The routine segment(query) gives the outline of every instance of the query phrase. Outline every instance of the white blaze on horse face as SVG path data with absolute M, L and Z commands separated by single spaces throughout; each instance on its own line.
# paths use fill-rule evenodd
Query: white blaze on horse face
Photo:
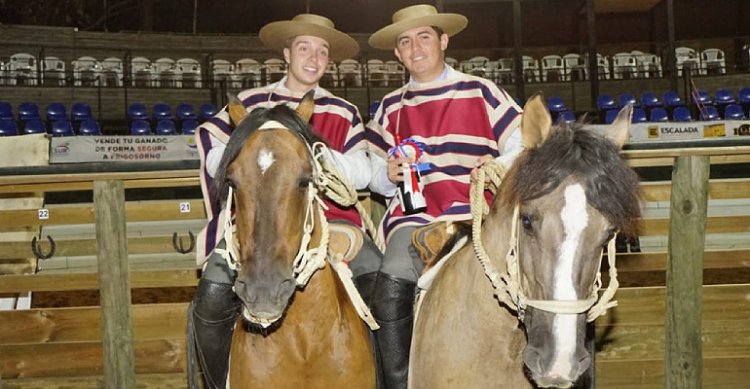
M 565 203 L 560 215 L 564 230 L 564 239 L 559 250 L 559 255 L 556 268 L 554 272 L 554 300 L 577 300 L 578 296 L 573 285 L 573 270 L 574 262 L 582 234 L 588 224 L 587 203 L 586 195 L 583 188 L 579 183 L 566 187 L 564 194 Z M 575 354 L 577 341 L 576 336 L 576 328 L 577 314 L 560 314 L 555 316 L 553 324 L 555 343 L 555 354 L 550 372 L 556 375 L 565 377 L 569 376 L 574 363 L 571 359 Z
M 269 150 L 264 148 L 259 152 L 257 160 L 260 170 L 263 175 L 271 166 L 275 161 L 273 153 Z

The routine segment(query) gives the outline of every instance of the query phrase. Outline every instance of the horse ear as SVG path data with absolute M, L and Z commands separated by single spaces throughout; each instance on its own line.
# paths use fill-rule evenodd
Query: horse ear
M 629 130 L 633 109 L 632 104 L 628 104 L 620 110 L 617 116 L 605 134 L 605 137 L 614 143 L 620 149 L 628 139 L 629 135 Z
M 231 121 L 234 125 L 236 127 L 248 114 L 244 106 L 236 96 L 231 96 L 228 106 L 228 110 L 230 117 Z
M 521 130 L 524 144 L 527 149 L 535 148 L 546 139 L 550 131 L 552 123 L 550 115 L 545 105 L 543 96 L 540 94 L 536 94 L 529 99 L 524 107 L 524 111 L 522 115 Z
M 312 89 L 305 94 L 299 104 L 296 110 L 298 114 L 305 122 L 309 122 L 314 110 L 314 94 L 316 90 Z

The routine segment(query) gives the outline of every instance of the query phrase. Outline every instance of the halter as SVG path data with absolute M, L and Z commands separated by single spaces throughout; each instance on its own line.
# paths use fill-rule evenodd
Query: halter
M 481 226 L 482 218 L 489 210 L 483 196 L 486 170 L 493 174 L 493 183 L 497 188 L 500 179 L 505 173 L 502 166 L 491 160 L 478 169 L 477 179 L 471 185 L 472 236 L 475 253 L 495 290 L 495 295 L 499 301 L 518 313 L 519 320 L 523 321 L 528 306 L 556 314 L 577 314 L 587 312 L 587 321 L 591 322 L 601 315 L 605 314 L 608 308 L 616 306 L 617 302 L 612 299 L 618 287 L 615 253 L 615 236 L 607 244 L 607 254 L 609 266 L 610 283 L 600 299 L 598 293 L 601 287 L 601 261 L 598 269 L 596 278 L 591 293 L 588 298 L 581 300 L 539 300 L 529 299 L 524 293 L 520 284 L 520 269 L 518 259 L 519 247 L 518 225 L 520 224 L 519 205 L 514 206 L 509 243 L 509 248 L 506 258 L 507 271 L 503 274 L 497 270 L 489 258 L 483 246 L 481 239 Z
M 312 179 L 308 184 L 307 197 L 303 227 L 303 234 L 298 251 L 293 262 L 293 276 L 299 288 L 304 288 L 317 270 L 325 267 L 327 257 L 343 284 L 359 316 L 374 330 L 379 328 L 367 306 L 357 291 L 351 278 L 352 273 L 342 258 L 334 258 L 328 255 L 329 232 L 327 219 L 324 212 L 328 208 L 319 196 L 319 188 L 325 190 L 330 184 L 332 176 L 342 180 L 335 175 L 328 172 L 329 167 L 323 168 L 323 156 L 328 149 L 324 143 L 316 142 L 311 145 L 305 140 L 299 132 L 291 130 L 278 122 L 271 120 L 261 125 L 257 130 L 284 129 L 290 131 L 298 137 L 306 147 L 313 172 Z M 239 243 L 236 236 L 236 226 L 232 218 L 233 188 L 229 187 L 225 206 L 220 217 L 223 218 L 225 249 L 216 248 L 215 251 L 223 257 L 230 269 L 235 270 L 239 269 Z M 318 246 L 311 248 L 310 243 L 315 224 L 315 215 L 316 211 L 321 229 L 321 238 Z

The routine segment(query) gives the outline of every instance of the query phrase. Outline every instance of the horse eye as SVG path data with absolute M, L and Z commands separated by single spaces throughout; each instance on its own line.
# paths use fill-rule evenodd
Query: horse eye
M 303 177 L 299 179 L 299 188 L 302 189 L 306 189 L 309 185 L 312 180 L 312 178 L 310 177 Z
M 520 218 L 521 224 L 524 229 L 529 232 L 531 232 L 533 228 L 531 218 L 527 215 L 521 215 Z
M 604 244 L 606 245 L 609 241 L 615 237 L 616 229 L 612 228 L 611 227 L 608 231 L 607 237 L 605 239 Z
M 226 181 L 226 185 L 233 189 L 233 190 L 236 189 L 236 185 L 235 184 L 231 179 L 227 179 Z

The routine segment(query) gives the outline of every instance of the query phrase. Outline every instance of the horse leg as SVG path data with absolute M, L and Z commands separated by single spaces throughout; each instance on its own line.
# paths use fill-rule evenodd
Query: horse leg
M 415 291 L 415 282 L 397 278 L 382 272 L 378 276 L 372 302 L 373 315 L 381 328 L 375 331 L 375 336 L 380 355 L 377 365 L 382 367 L 384 378 L 384 387 L 388 389 L 402 389 L 407 387 L 409 355 L 413 325 L 413 306 Z
M 232 339 L 232 335 L 239 311 L 240 303 L 238 298 L 232 289 L 233 281 L 237 274 L 228 268 L 223 258 L 216 253 L 212 253 L 201 278 L 191 307 L 192 317 L 199 358 L 204 375 L 207 388 L 225 388 L 228 369 L 229 355 Z

